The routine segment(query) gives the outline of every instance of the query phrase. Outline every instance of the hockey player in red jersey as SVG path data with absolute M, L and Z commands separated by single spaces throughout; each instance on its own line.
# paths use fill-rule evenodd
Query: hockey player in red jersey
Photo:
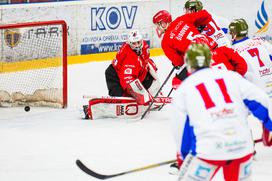
M 203 10 L 195 15 L 194 16 L 190 14 L 181 16 L 172 21 L 172 17 L 170 13 L 166 10 L 162 10 L 158 12 L 153 16 L 153 22 L 156 26 L 156 30 L 159 37 L 163 36 L 164 34 L 161 44 L 163 50 L 165 54 L 169 59 L 172 62 L 173 66 L 182 66 L 184 63 L 184 54 L 188 47 L 191 43 L 191 41 L 195 35 L 199 34 L 197 27 L 201 24 L 205 24 L 205 21 L 208 21 L 211 17 L 207 12 Z
M 109 96 L 131 96 L 135 98 L 138 104 L 144 104 L 150 101 L 152 97 L 151 94 L 155 91 L 148 91 L 148 89 L 153 89 L 152 84 L 159 81 L 156 73 L 157 69 L 156 65 L 150 58 L 149 47 L 145 40 L 142 39 L 142 35 L 137 30 L 131 31 L 127 42 L 122 45 L 115 58 L 105 72 L 107 85 L 109 92 Z
M 194 36 L 200 34 L 199 30 L 196 27 L 207 24 L 211 19 L 211 15 L 205 10 L 200 11 L 193 14 L 186 14 L 179 17 L 172 21 L 172 17 L 170 13 L 166 10 L 162 10 L 158 12 L 153 16 L 153 22 L 156 26 L 156 30 L 159 37 L 164 35 L 161 42 L 161 46 L 165 54 L 172 63 L 172 65 L 178 69 L 175 77 L 173 81 L 177 80 L 180 81 L 184 80 L 187 76 L 187 71 L 184 67 L 184 55 Z
M 129 35 L 127 42 L 122 45 L 115 58 L 106 70 L 105 73 L 106 80 L 109 96 L 118 97 L 133 97 L 138 105 L 145 105 L 151 101 L 153 97 L 157 92 L 160 86 L 160 83 L 156 72 L 157 68 L 154 62 L 150 58 L 149 47 L 146 41 L 142 37 L 138 30 L 132 30 Z M 89 102 L 89 107 L 84 107 L 85 118 L 91 118 L 100 117 L 98 116 L 91 115 L 90 105 L 97 104 L 97 100 L 93 102 Z M 107 117 L 106 115 L 103 117 Z M 139 113 L 138 111 L 135 112 Z

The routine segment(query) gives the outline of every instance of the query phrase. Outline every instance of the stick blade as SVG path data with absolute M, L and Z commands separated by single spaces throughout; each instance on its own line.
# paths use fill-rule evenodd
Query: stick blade
M 116 176 L 122 175 L 122 172 L 121 174 L 107 175 L 103 175 L 93 171 L 93 170 L 90 169 L 86 166 L 78 159 L 76 161 L 76 165 L 84 172 L 89 175 L 102 180 L 108 179 Z

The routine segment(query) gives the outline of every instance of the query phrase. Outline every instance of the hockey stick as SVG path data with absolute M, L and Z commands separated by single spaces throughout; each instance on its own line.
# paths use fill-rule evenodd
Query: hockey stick
M 254 140 L 254 142 L 255 144 L 263 141 L 263 139 L 262 138 Z
M 158 96 L 164 86 L 167 82 L 174 71 L 175 69 L 175 68 L 174 66 L 163 83 L 157 92 L 154 97 L 155 98 Z M 145 111 L 141 117 L 142 120 L 150 109 L 154 102 L 154 99 L 153 99 Z
M 99 103 L 117 103 L 132 102 L 136 102 L 136 100 L 134 98 L 130 97 L 122 97 L 106 96 L 102 96 L 100 97 L 87 95 L 83 95 L 83 98 L 86 99 L 94 100 L 98 100 Z M 160 103 L 165 104 L 170 103 L 172 102 L 172 98 L 170 97 L 158 97 L 154 98 L 154 100 L 155 103 Z
M 171 160 L 158 163 L 149 165 L 142 167 L 126 171 L 114 174 L 104 175 L 106 174 L 100 174 L 90 169 L 86 166 L 79 160 L 76 160 L 76 164 L 81 170 L 87 174 L 96 178 L 99 179 L 103 180 L 115 177 L 121 176 L 127 174 L 141 171 L 157 167 L 172 163 L 176 161 L 176 159 L 172 160 Z
M 170 92 L 168 93 L 167 97 L 169 97 L 174 89 L 175 88 L 171 88 Z M 159 111 L 163 108 L 165 104 L 164 104 L 161 106 L 160 107 L 158 110 Z
M 158 163 L 149 165 L 142 167 L 130 170 L 129 170 L 122 172 L 114 174 L 101 174 L 94 171 L 90 169 L 85 165 L 78 159 L 76 161 L 76 165 L 84 172 L 89 175 L 95 177 L 95 178 L 103 180 L 115 177 L 121 176 L 123 175 L 132 173 L 142 171 L 153 168 L 165 165 L 172 163 L 176 161 L 176 159 L 171 160 Z M 256 143 L 258 143 L 262 141 L 262 139 L 258 139 L 253 141 Z

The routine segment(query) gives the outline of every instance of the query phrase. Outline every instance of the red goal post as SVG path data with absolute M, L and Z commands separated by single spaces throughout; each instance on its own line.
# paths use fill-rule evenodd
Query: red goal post
M 63 20 L 54 20 L 50 21 L 43 21 L 0 25 L 0 103 L 0 107 L 21 106 L 25 105 L 34 106 L 63 107 L 62 108 L 67 107 L 67 35 L 67 23 Z

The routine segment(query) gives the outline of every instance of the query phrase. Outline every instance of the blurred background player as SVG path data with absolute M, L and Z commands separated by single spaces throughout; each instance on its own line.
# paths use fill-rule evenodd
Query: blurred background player
M 191 75 L 183 82 L 178 90 L 174 92 L 173 101 L 169 114 L 174 124 L 174 129 L 177 145 L 181 156 L 185 159 L 180 169 L 178 177 L 178 181 L 188 181 L 192 180 L 205 181 L 211 180 L 220 168 L 223 168 L 223 172 L 225 181 L 251 180 L 252 164 L 253 142 L 250 129 L 247 121 L 248 111 L 252 112 L 263 124 L 268 130 L 272 131 L 271 112 L 271 103 L 268 96 L 262 90 L 233 71 L 227 71 L 210 68 L 211 54 L 209 47 L 205 44 L 197 44 L 193 43 L 186 53 L 186 66 Z
M 243 19 L 236 19 L 230 23 L 229 27 L 232 38 L 232 45 L 235 51 L 237 51 L 246 61 L 248 65 L 248 71 L 245 77 L 252 82 L 264 90 L 272 99 L 272 45 L 269 43 L 258 37 L 252 38 L 248 38 L 248 27 L 247 22 Z
M 228 28 L 229 22 L 226 18 L 220 17 L 209 12 L 211 14 L 212 18 L 207 22 L 198 27 L 198 29 L 201 33 L 205 34 L 210 37 L 217 43 L 219 47 L 222 46 L 226 46 L 230 47 L 231 43 L 226 34 L 228 33 Z M 187 0 L 184 6 L 184 10 L 185 14 L 189 14 L 198 12 L 203 10 L 203 5 L 201 1 L 197 0 Z
M 149 47 L 145 40 L 143 40 L 142 36 L 137 29 L 130 32 L 128 37 L 128 41 L 122 45 L 116 56 L 116 57 L 105 71 L 106 81 L 110 97 L 111 96 L 119 96 L 117 97 L 126 96 L 131 96 L 135 98 L 138 104 L 144 104 L 150 101 L 152 97 L 157 91 L 159 88 L 159 81 L 156 73 L 157 69 L 156 65 L 150 58 Z
M 248 37 L 248 25 L 245 20 L 241 18 L 242 19 L 236 19 L 231 22 L 229 26 L 231 37 L 232 35 L 232 45 L 235 51 L 237 51 L 246 61 L 248 65 L 248 70 L 245 75 L 246 80 L 247 79 L 265 91 L 272 100 L 272 45 L 259 37 L 251 38 Z M 267 140 L 269 140 L 269 131 L 263 127 L 263 143 L 267 146 L 271 146 L 271 143 Z
M 172 21 L 172 17 L 170 13 L 166 10 L 162 10 L 158 12 L 153 16 L 153 22 L 156 26 L 156 30 L 159 37 L 163 36 L 161 43 L 161 46 L 164 52 L 167 57 L 171 62 L 174 67 L 178 69 L 175 79 L 179 79 L 180 81 L 184 80 L 187 76 L 187 71 L 184 65 L 184 55 L 194 36 L 200 33 L 197 28 L 200 24 L 208 22 L 211 17 L 206 11 L 197 12 L 196 14 L 189 14 L 181 16 Z

